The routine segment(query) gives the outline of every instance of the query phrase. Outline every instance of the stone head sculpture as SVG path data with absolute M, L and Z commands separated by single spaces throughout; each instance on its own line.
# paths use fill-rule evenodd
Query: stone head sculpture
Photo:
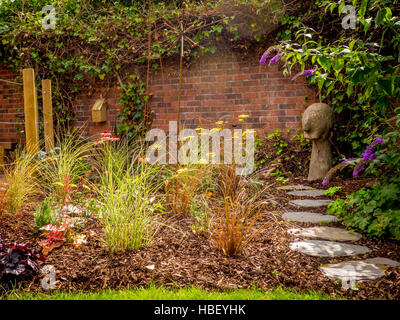
M 312 140 L 312 150 L 308 180 L 310 181 L 323 179 L 331 167 L 332 165 L 332 155 L 330 145 L 328 138 L 330 132 L 333 126 L 333 112 L 329 105 L 322 103 L 316 103 L 309 106 L 305 111 L 302 118 L 302 125 L 304 133 L 304 137 Z

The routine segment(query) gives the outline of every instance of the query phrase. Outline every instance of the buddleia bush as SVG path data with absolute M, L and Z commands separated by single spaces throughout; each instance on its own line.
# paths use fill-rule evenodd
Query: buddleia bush
M 400 116 L 397 116 L 396 126 L 382 138 L 382 148 L 374 153 L 369 152 L 370 148 L 365 151 L 361 160 L 362 162 L 367 157 L 372 160 L 366 168 L 366 174 L 374 174 L 383 178 L 382 181 L 376 184 L 371 188 L 363 188 L 343 199 L 338 200 L 329 205 L 328 212 L 337 214 L 347 226 L 356 228 L 367 231 L 367 234 L 371 236 L 384 236 L 395 239 L 400 240 L 400 149 L 399 145 L 400 137 Z

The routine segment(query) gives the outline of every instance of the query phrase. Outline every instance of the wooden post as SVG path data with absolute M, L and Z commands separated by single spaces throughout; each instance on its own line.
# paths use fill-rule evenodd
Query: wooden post
M 36 91 L 34 70 L 31 68 L 23 69 L 23 82 L 24 100 L 25 122 L 25 131 L 27 151 L 29 153 L 35 153 L 39 151 L 39 141 L 38 118 L 37 95 Z
M 53 126 L 52 103 L 52 97 L 51 84 L 51 80 L 47 79 L 42 80 L 42 85 L 43 105 L 44 127 L 45 145 L 46 153 L 54 149 L 54 137 Z
M 5 159 L 5 151 L 4 146 L 0 145 L 0 172 L 3 172 L 4 170 L 4 166 L 5 162 L 4 157 Z

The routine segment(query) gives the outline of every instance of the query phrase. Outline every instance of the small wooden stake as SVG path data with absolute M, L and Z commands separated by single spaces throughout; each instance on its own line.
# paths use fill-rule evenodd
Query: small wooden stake
M 1 146 L 0 144 L 0 170 L 1 172 L 4 171 L 5 157 L 5 150 L 4 146 Z
M 38 119 L 37 96 L 35 85 L 35 78 L 34 71 L 31 67 L 27 69 L 23 69 L 23 82 L 24 100 L 25 122 L 25 131 L 27 151 L 29 153 L 35 153 L 39 151 L 39 142 Z
M 54 149 L 54 135 L 53 126 L 52 103 L 52 97 L 51 84 L 51 80 L 47 79 L 42 80 L 43 109 L 44 125 L 45 146 L 46 152 L 48 152 Z

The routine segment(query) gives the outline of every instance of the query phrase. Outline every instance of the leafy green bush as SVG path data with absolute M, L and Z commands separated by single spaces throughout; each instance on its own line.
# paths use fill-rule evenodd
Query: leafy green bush
M 395 239 L 400 240 L 400 184 L 393 183 L 389 184 L 385 183 L 380 183 L 375 185 L 372 189 L 363 188 L 352 194 L 348 195 L 346 199 L 340 199 L 329 205 L 328 212 L 338 215 L 347 226 L 356 228 L 367 231 L 368 235 L 375 236 L 387 236 Z
M 395 239 L 400 240 L 400 150 L 399 146 L 400 136 L 400 117 L 397 117 L 396 126 L 390 132 L 383 136 L 383 144 L 385 147 L 377 151 L 375 159 L 370 164 L 366 170 L 367 173 L 373 173 L 383 178 L 381 182 L 374 185 L 371 189 L 363 188 L 343 199 L 337 200 L 329 206 L 328 212 L 337 214 L 344 222 L 347 226 L 354 227 L 364 230 L 371 236 L 387 236 Z

